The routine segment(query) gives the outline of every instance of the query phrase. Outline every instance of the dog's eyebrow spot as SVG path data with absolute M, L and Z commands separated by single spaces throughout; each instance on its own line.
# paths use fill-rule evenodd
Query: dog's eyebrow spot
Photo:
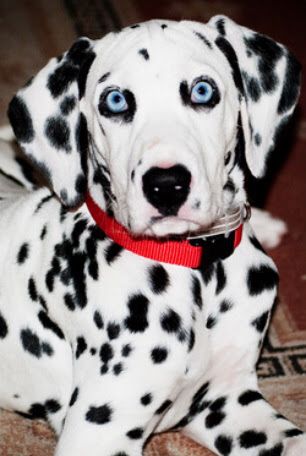
M 149 60 L 150 57 L 148 52 L 147 49 L 143 48 L 144 49 L 140 49 L 138 52 L 139 54 L 143 56 L 145 60 Z
M 168 27 L 168 25 L 166 24 L 161 24 L 161 28 L 164 29 Z
M 98 81 L 98 83 L 101 83 L 107 80 L 109 77 L 111 73 L 110 72 L 106 72 L 108 73 L 103 74 Z
M 205 45 L 211 49 L 212 48 L 212 44 L 211 43 L 202 33 L 195 31 L 194 32 L 194 33 L 201 41 L 205 43 Z

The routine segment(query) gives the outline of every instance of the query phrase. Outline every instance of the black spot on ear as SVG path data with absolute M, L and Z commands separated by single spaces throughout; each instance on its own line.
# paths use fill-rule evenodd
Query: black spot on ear
M 101 425 L 105 424 L 111 421 L 112 415 L 112 410 L 108 404 L 104 404 L 104 405 L 98 407 L 94 406 L 91 406 L 86 414 L 86 420 L 91 423 Z
M 80 99 L 84 96 L 86 85 L 87 78 L 90 68 L 92 64 L 95 59 L 96 55 L 95 53 L 91 51 L 88 54 L 80 69 L 78 77 L 79 98 Z
M 0 339 L 4 339 L 7 336 L 8 332 L 8 327 L 6 322 L 3 316 L 0 313 Z
M 90 46 L 90 42 L 88 39 L 84 38 L 80 38 L 72 45 L 67 54 L 67 59 L 71 60 L 74 65 L 79 66 L 82 64 L 88 55 L 89 50 Z
M 224 19 L 218 19 L 220 20 L 216 21 L 215 25 L 219 33 L 224 36 L 226 35 L 225 26 L 225 24 Z
M 301 66 L 299 62 L 295 59 L 293 55 L 289 54 L 287 57 L 287 64 L 282 93 L 279 101 L 278 108 L 278 114 L 283 114 L 289 110 L 293 107 L 296 101 L 299 94 L 300 84 L 301 70 Z
M 71 95 L 70 96 L 66 96 L 62 101 L 60 105 L 60 109 L 63 115 L 67 116 L 68 115 L 73 111 L 76 105 L 76 100 L 75 96 Z
M 249 292 L 251 296 L 256 296 L 266 290 L 272 290 L 277 287 L 279 279 L 278 273 L 273 269 L 269 266 L 264 264 L 257 267 L 251 267 L 248 272 L 247 277 L 247 284 Z
M 283 55 L 283 50 L 280 45 L 271 39 L 263 35 L 255 33 L 251 38 L 244 38 L 245 43 L 248 49 L 253 53 L 259 57 L 258 64 L 258 70 L 261 84 L 262 88 L 265 92 L 270 92 L 274 91 L 278 83 L 278 77 L 275 71 L 275 67 L 277 62 Z
M 145 60 L 149 60 L 150 57 L 148 52 L 147 49 L 143 48 L 144 49 L 141 49 L 137 52 L 141 55 L 142 55 Z
M 77 78 L 79 71 L 78 67 L 68 62 L 65 62 L 58 66 L 55 70 L 48 78 L 47 87 L 54 98 L 56 98 L 66 92 L 69 87 Z
M 9 105 L 8 112 L 8 116 L 13 129 L 15 135 L 18 141 L 22 143 L 28 143 L 32 142 L 35 136 L 33 126 L 32 119 L 26 104 L 21 97 L 15 96 L 11 101 Z
M 57 116 L 59 117 L 50 117 L 46 119 L 45 126 L 45 133 L 48 139 L 50 144 L 54 147 L 59 150 L 63 150 L 68 153 L 72 152 L 71 151 L 71 146 L 69 141 L 70 139 L 70 129 L 68 124 L 63 117 Z
M 230 65 L 232 70 L 232 74 L 235 85 L 239 91 L 242 96 L 244 93 L 243 83 L 238 60 L 237 56 L 233 48 L 229 42 L 229 41 L 222 37 L 218 37 L 215 42 L 216 44 L 223 53 L 227 59 Z
M 246 72 L 242 72 L 242 75 L 245 82 L 246 86 L 247 93 L 253 102 L 258 102 L 261 96 L 261 89 L 259 80 L 257 78 L 249 76 Z

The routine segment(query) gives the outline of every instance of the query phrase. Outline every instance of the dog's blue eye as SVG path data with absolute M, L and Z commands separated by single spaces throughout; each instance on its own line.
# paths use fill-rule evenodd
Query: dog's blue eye
M 128 105 L 125 97 L 121 91 L 117 90 L 113 90 L 107 94 L 105 101 L 108 109 L 113 113 L 120 113 L 125 111 L 128 109 Z
M 193 87 L 191 93 L 191 99 L 192 103 L 199 104 L 205 104 L 209 103 L 212 99 L 214 94 L 214 88 L 209 82 L 205 81 L 198 81 Z

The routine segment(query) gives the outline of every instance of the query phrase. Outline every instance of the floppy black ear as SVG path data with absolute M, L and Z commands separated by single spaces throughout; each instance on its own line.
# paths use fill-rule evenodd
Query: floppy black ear
M 83 200 L 86 189 L 86 170 L 87 130 L 85 117 L 79 111 L 79 101 L 84 93 L 87 75 L 95 56 L 94 48 L 95 42 L 85 38 L 80 38 L 73 45 L 61 58 L 53 58 L 48 63 L 27 85 L 20 90 L 10 103 L 8 111 L 8 116 L 17 139 L 26 154 L 42 171 L 65 206 L 72 207 L 77 205 Z
M 262 177 L 266 170 L 267 159 L 271 150 L 273 150 L 280 130 L 292 115 L 299 96 L 301 67 L 295 58 L 285 47 L 269 38 L 237 24 L 225 16 L 215 16 L 209 21 L 208 25 L 216 29 L 219 33 L 216 43 L 227 58 L 232 68 L 234 79 L 238 89 L 241 93 L 243 99 L 242 106 L 242 118 L 246 142 L 246 161 L 250 170 L 255 177 Z

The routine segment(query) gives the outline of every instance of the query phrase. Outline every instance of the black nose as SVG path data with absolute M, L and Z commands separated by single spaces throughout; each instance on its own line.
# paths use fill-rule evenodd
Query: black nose
M 176 165 L 169 168 L 152 167 L 143 175 L 143 191 L 149 203 L 155 207 L 164 216 L 176 215 L 179 209 L 186 200 L 190 190 L 191 174 L 183 165 Z

